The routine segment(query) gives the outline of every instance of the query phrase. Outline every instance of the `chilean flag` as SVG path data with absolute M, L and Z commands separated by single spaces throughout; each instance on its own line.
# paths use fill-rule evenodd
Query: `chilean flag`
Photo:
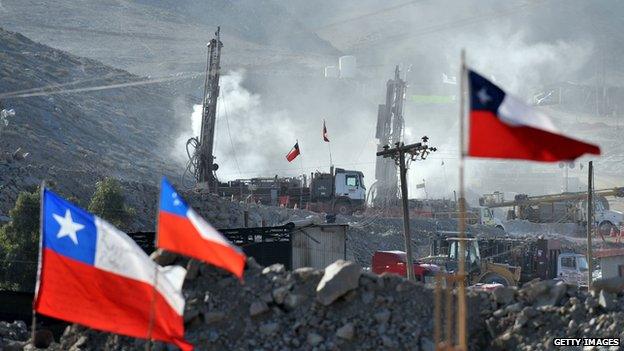
M 300 151 L 298 143 L 298 140 L 291 150 L 286 156 L 286 159 L 290 162 L 294 160 L 299 154 L 300 156 Z
M 91 328 L 134 337 L 158 340 L 173 343 L 183 350 L 192 350 L 193 346 L 184 340 L 183 314 L 185 302 L 181 290 L 186 272 L 182 267 L 160 267 L 127 235 L 103 220 L 66 201 L 45 188 L 42 197 L 41 258 L 34 304 L 36 312 L 55 318 L 84 325 Z
M 242 279 L 246 258 L 245 254 L 237 247 L 232 244 L 190 207 L 164 177 L 161 184 L 160 207 L 158 217 L 157 247 L 198 259 L 226 270 Z
M 325 122 L 325 120 L 323 120 L 323 129 L 322 133 L 323 139 L 325 142 L 330 142 L 330 140 L 328 138 L 328 134 Z
M 598 146 L 590 144 L 562 135 L 547 116 L 532 108 L 516 98 L 507 94 L 498 87 L 472 70 L 468 70 L 468 76 L 470 99 L 470 118 L 468 156 L 492 158 L 520 159 L 551 162 L 565 160 L 573 160 L 587 153 L 599 155 L 600 151 Z

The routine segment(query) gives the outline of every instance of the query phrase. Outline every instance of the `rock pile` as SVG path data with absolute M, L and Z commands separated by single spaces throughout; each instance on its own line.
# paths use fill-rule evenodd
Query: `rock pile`
M 598 281 L 595 285 L 595 289 L 590 292 L 585 291 L 573 286 L 550 280 L 552 281 L 537 281 L 525 284 L 522 289 L 508 288 L 498 288 L 492 295 L 490 308 L 482 311 L 489 335 L 493 339 L 491 345 L 494 350 L 546 350 L 554 348 L 553 337 L 581 338 L 617 338 L 624 339 L 624 294 L 621 293 L 622 281 L 618 285 L 607 281 Z M 620 350 L 618 346 L 612 350 Z
M 421 284 L 409 282 L 395 275 L 376 275 L 365 271 L 355 262 L 338 261 L 324 269 L 302 268 L 289 272 L 280 264 L 262 268 L 250 259 L 242 282 L 224 272 L 198 262 L 169 254 L 159 256 L 156 260 L 185 265 L 189 272 L 183 289 L 187 302 L 184 316 L 187 339 L 199 350 L 433 350 L 433 291 Z M 598 281 L 590 292 L 555 281 L 531 281 L 521 288 L 502 287 L 490 292 L 470 291 L 468 305 L 469 346 L 471 350 L 552 350 L 554 337 L 595 337 L 624 338 L 624 279 L 610 281 Z M 140 349 L 146 344 L 141 340 L 98 332 L 74 325 L 66 329 L 59 343 L 53 343 L 47 350 L 122 351 Z M 26 325 L 20 322 L 0 324 L 0 346 L 9 349 L 7 345 L 23 346 L 27 337 Z M 171 350 L 172 346 L 156 343 L 153 350 Z M 27 343 L 25 349 L 33 349 Z
M 243 282 L 216 269 L 192 260 L 187 262 L 188 269 L 197 273 L 188 276 L 184 288 L 187 302 L 185 312 L 186 338 L 200 350 L 367 350 L 390 349 L 433 350 L 433 303 L 432 291 L 421 284 L 409 282 L 395 275 L 375 275 L 362 270 L 355 262 L 338 261 L 323 270 L 304 268 L 289 272 L 280 264 L 261 268 L 250 258 Z M 67 328 L 59 344 L 54 344 L 50 349 L 75 350 L 132 350 L 144 347 L 144 341 L 102 333 L 76 326 Z M 485 325 L 480 320 L 477 306 L 488 300 L 482 295 L 471 295 L 471 332 L 477 336 Z M 473 349 L 479 349 L 482 337 L 472 340 Z M 154 350 L 166 350 L 168 345 L 156 344 Z M 184 259 L 176 258 L 176 263 L 184 263 Z
M 0 350 L 21 350 L 26 341 L 30 337 L 26 324 L 22 321 L 16 321 L 11 323 L 0 321 Z

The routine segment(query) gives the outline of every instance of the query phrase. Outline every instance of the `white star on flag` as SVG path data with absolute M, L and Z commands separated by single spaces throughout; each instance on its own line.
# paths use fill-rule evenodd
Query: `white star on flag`
M 485 88 L 483 88 L 477 92 L 477 96 L 482 104 L 485 105 L 490 101 L 493 99 L 487 94 L 487 92 Z
M 60 226 L 61 226 L 57 235 L 57 238 L 61 238 L 67 236 L 77 245 L 78 243 L 77 235 L 77 231 L 78 231 L 84 228 L 84 225 L 74 222 L 73 222 L 70 211 L 69 209 L 66 209 L 65 215 L 66 216 L 62 217 L 56 214 L 53 214 L 54 219 L 58 222 Z

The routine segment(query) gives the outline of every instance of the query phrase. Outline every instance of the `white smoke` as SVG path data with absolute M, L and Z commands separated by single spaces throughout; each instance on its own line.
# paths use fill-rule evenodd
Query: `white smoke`
M 220 78 L 220 94 L 217 104 L 217 118 L 215 132 L 214 152 L 219 169 L 217 174 L 221 180 L 225 180 L 237 178 L 246 178 L 262 175 L 269 176 L 276 173 L 281 166 L 286 171 L 297 168 L 286 163 L 284 157 L 294 143 L 295 139 L 293 121 L 285 116 L 284 112 L 270 112 L 263 107 L 260 95 L 251 93 L 243 85 L 245 71 L 233 71 Z M 186 124 L 191 127 L 186 129 L 178 139 L 176 150 L 177 158 L 186 157 L 185 148 L 186 141 L 191 137 L 199 137 L 201 132 L 202 112 L 202 104 L 193 105 L 193 111 Z

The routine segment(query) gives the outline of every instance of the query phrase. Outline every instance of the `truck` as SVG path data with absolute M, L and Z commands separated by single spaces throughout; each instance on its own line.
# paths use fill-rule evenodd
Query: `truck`
M 515 286 L 536 278 L 545 279 L 559 279 L 571 284 L 582 286 L 587 285 L 588 273 L 588 265 L 585 255 L 575 252 L 573 248 L 565 245 L 562 241 L 557 239 L 533 238 L 525 238 L 521 239 L 504 237 L 484 238 L 467 237 L 462 239 L 456 236 L 441 235 L 431 241 L 431 255 L 417 261 L 438 264 L 448 272 L 456 272 L 458 267 L 459 245 L 460 241 L 465 241 L 467 254 L 465 267 L 468 275 L 468 283 L 472 285 L 477 283 L 488 284 L 496 283 L 506 286 Z
M 586 225 L 587 221 L 587 192 L 569 192 L 557 194 L 531 196 L 524 194 L 516 194 L 513 200 L 506 201 L 501 192 L 495 192 L 491 194 L 484 194 L 479 200 L 480 205 L 491 209 L 498 208 L 510 208 L 507 212 L 507 220 L 522 219 L 540 223 L 576 223 L 580 225 Z M 618 230 L 624 223 L 624 216 L 622 212 L 610 209 L 607 197 L 624 197 L 624 186 L 615 188 L 594 190 L 594 225 L 598 228 L 598 232 L 604 236 L 610 234 L 612 230 Z
M 381 274 L 386 272 L 396 274 L 405 277 L 407 276 L 407 261 L 405 252 L 396 250 L 390 251 L 377 250 L 373 255 L 371 269 L 375 274 Z M 436 274 L 440 271 L 440 267 L 434 264 L 430 264 L 419 262 L 413 263 L 414 269 L 414 273 L 416 280 L 427 284 L 433 283 Z
M 275 177 L 243 179 L 238 179 L 226 182 L 219 182 L 216 191 L 219 196 L 231 198 L 233 200 L 260 203 L 266 205 L 302 208 L 317 212 L 336 213 L 345 215 L 364 210 L 366 203 L 366 189 L 364 183 L 364 176 L 361 171 L 340 169 L 331 167 L 329 173 L 321 172 L 312 172 L 309 178 L 305 175 L 298 177 Z

